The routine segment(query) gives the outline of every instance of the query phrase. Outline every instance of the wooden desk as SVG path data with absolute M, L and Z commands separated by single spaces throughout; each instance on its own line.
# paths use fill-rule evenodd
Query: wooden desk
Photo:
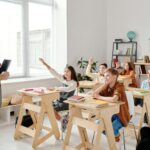
M 96 84 L 97 83 L 93 81 L 89 81 L 85 80 L 86 81 L 79 81 L 79 87 L 83 88 L 92 89 Z
M 119 75 L 118 80 L 118 82 L 123 83 L 125 88 L 126 89 L 129 85 L 130 84 L 132 83 L 132 79 L 129 78 L 124 76 Z
M 42 93 L 36 93 L 38 92 L 20 90 L 19 92 L 23 95 L 23 98 L 20 110 L 19 115 L 18 121 L 16 127 L 14 138 L 17 139 L 21 138 L 23 134 L 25 134 L 33 137 L 33 141 L 32 146 L 34 148 L 45 141 L 46 140 L 51 136 L 54 135 L 56 139 L 59 139 L 60 135 L 60 134 L 57 123 L 55 118 L 54 111 L 52 103 L 52 101 L 58 99 L 59 97 L 59 92 L 57 91 L 45 91 Z M 29 110 L 29 112 L 31 116 L 33 121 L 33 125 L 32 126 L 28 128 L 21 125 L 23 116 L 25 110 Z M 32 97 L 34 97 L 35 96 L 40 96 L 41 98 L 41 106 L 38 106 L 32 103 Z M 46 115 L 47 115 L 51 125 L 51 128 L 47 127 L 48 126 L 43 126 L 43 122 L 45 114 Z M 42 129 L 44 129 L 48 131 L 48 132 L 49 133 L 42 137 L 40 135 Z
M 148 125 L 150 128 L 150 110 L 147 108 L 150 108 L 150 90 L 145 90 L 138 88 L 127 88 L 127 90 L 132 91 L 133 91 L 133 95 L 135 98 L 139 98 L 143 100 L 143 105 L 142 112 L 139 125 L 138 134 L 138 138 L 140 135 L 140 130 L 142 126 L 142 125 L 144 122 L 144 117 L 145 113 L 147 113 L 148 121 Z
M 115 150 L 117 149 L 116 146 L 114 134 L 113 130 L 112 125 L 111 119 L 113 114 L 117 114 L 119 112 L 120 108 L 120 103 L 110 103 L 100 108 L 97 108 L 97 104 L 95 104 L 93 98 L 91 97 L 86 97 L 84 102 L 77 103 L 71 102 L 67 100 L 66 102 L 69 103 L 70 109 L 70 116 L 66 134 L 63 146 L 63 150 L 78 150 L 82 148 L 87 149 L 89 148 L 93 150 L 101 150 L 100 143 L 101 134 L 104 129 L 106 132 L 107 137 L 110 150 Z M 80 138 L 81 136 L 81 143 L 73 148 L 73 147 L 69 145 L 69 142 L 71 134 L 72 126 L 75 125 L 78 127 Z M 100 119 L 100 124 L 96 124 L 95 121 L 88 120 L 84 119 L 82 115 L 82 110 L 85 109 L 92 114 L 96 114 L 96 118 Z M 95 131 L 95 133 L 97 133 L 94 139 L 94 144 L 89 142 L 89 141 L 86 129 L 89 129 Z

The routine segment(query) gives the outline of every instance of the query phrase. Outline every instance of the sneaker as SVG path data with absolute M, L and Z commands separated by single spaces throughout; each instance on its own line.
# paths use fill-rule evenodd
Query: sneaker
M 68 113 L 67 115 L 64 115 L 61 120 L 61 128 L 62 132 L 66 132 L 65 131 L 67 127 L 69 117 Z
M 120 141 L 120 136 L 119 134 L 116 138 L 115 136 L 115 141 L 118 142 Z

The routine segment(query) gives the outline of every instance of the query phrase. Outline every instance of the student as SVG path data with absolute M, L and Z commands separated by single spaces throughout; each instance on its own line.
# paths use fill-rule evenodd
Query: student
M 131 87 L 137 87 L 137 81 L 136 83 L 135 73 L 133 68 L 130 62 L 126 62 L 124 68 L 124 69 L 120 74 L 120 75 L 128 77 L 132 79 L 132 84 L 128 85 Z
M 119 75 L 123 70 L 123 68 L 121 66 L 120 61 L 117 61 L 115 67 L 116 65 L 115 69 L 119 72 Z
M 54 109 L 57 111 L 68 110 L 68 104 L 63 102 L 65 101 L 63 100 L 65 100 L 69 97 L 73 95 L 74 95 L 74 93 L 78 85 L 78 83 L 75 70 L 74 69 L 72 66 L 66 66 L 65 70 L 64 71 L 64 75 L 61 75 L 58 73 L 50 66 L 41 58 L 39 60 L 41 61 L 44 66 L 46 66 L 46 67 L 54 77 L 58 79 L 63 85 L 64 86 L 56 87 L 54 88 L 60 91 L 60 99 L 54 102 Z M 55 116 L 58 117 L 57 119 L 59 118 L 60 120 L 59 116 Z
M 91 70 L 91 66 L 93 63 L 93 59 L 91 58 L 90 57 L 86 71 L 86 75 L 92 78 L 92 80 L 96 81 L 100 83 L 104 83 L 104 72 L 107 68 L 107 64 L 105 63 L 99 65 L 99 72 L 97 73 L 92 73 Z
M 94 98 L 102 100 L 111 102 L 115 102 L 120 101 L 125 102 L 125 104 L 120 106 L 120 111 L 119 113 L 112 116 L 112 124 L 116 141 L 118 142 L 120 139 L 119 129 L 123 127 L 123 126 L 127 126 L 128 123 L 130 119 L 129 109 L 128 108 L 128 104 L 126 96 L 125 91 L 123 84 L 122 84 L 117 81 L 118 75 L 118 71 L 112 68 L 110 68 L 106 70 L 104 74 L 105 84 L 104 84 L 95 91 L 93 95 Z
M 149 150 L 150 148 L 150 128 L 148 127 L 142 127 L 140 131 L 141 138 L 137 145 L 136 150 Z

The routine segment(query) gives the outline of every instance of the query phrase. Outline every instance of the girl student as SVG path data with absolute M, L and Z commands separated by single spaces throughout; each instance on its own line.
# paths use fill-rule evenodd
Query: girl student
M 64 74 L 62 75 L 60 74 L 44 61 L 44 59 L 40 58 L 39 59 L 44 66 L 46 66 L 46 67 L 52 75 L 62 83 L 62 86 L 58 87 L 55 87 L 55 89 L 60 91 L 60 98 L 53 103 L 54 108 L 56 117 L 56 119 L 60 120 L 61 119 L 58 113 L 57 113 L 58 111 L 67 110 L 69 109 L 67 103 L 64 103 L 64 100 L 67 100 L 68 97 L 73 96 L 78 85 L 78 83 L 75 70 L 72 66 L 66 66 L 64 70 Z

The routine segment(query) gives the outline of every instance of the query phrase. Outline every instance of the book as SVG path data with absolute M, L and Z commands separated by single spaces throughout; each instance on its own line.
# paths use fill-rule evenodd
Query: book
M 97 108 L 102 107 L 109 104 L 109 102 L 101 100 L 95 100 L 94 103 L 98 105 L 96 106 Z
M 86 99 L 82 96 L 75 95 L 70 97 L 67 99 L 74 102 L 80 102 L 85 100 Z
M 11 62 L 11 61 L 12 60 L 4 59 L 0 68 L 0 73 L 1 73 L 8 70 L 8 68 Z
M 145 65 L 140 65 L 140 70 L 142 74 L 146 74 L 146 70 Z

